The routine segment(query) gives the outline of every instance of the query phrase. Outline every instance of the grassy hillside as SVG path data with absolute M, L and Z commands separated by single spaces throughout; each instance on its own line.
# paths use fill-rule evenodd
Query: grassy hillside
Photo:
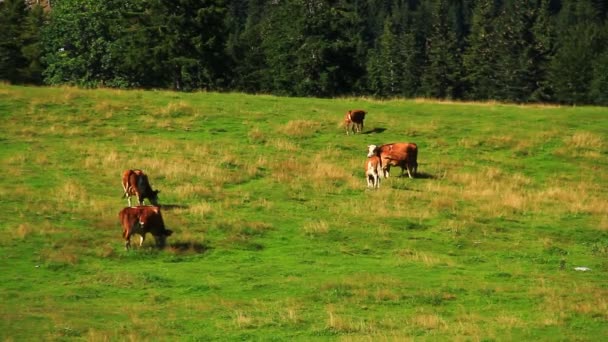
M 0 339 L 5 340 L 375 340 L 597 340 L 608 333 L 608 109 L 595 107 L 565 107 L 352 99 L 327 100 L 234 94 L 96 90 L 0 86 L 0 159 L 3 171 L 0 180 Z M 125 252 L 117 214 L 128 202 L 121 198 L 120 174 L 129 167 L 146 170 L 163 206 L 164 221 L 174 232 L 165 251 L 154 251 L 151 235 L 143 247 Z M 401 141 L 418 143 L 420 178 L 392 177 L 383 181 L 379 190 L 367 190 L 363 173 L 367 145 Z M 340 125 L 345 110 L 359 107 L 369 111 L 363 135 L 346 136 Z M 590 267 L 591 272 L 574 271 L 577 266 Z

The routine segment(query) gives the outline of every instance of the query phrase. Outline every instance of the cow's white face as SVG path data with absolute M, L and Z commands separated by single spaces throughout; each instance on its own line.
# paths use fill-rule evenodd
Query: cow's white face
M 376 154 L 377 145 L 368 145 L 368 152 L 367 156 L 368 158 L 371 157 Z

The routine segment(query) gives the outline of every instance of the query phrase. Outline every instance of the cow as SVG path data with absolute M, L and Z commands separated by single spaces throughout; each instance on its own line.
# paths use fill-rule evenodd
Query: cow
M 154 236 L 156 245 L 159 248 L 163 248 L 165 245 L 167 237 L 172 235 L 172 231 L 165 228 L 164 222 L 161 214 L 160 207 L 156 206 L 139 206 L 135 207 L 124 207 L 119 213 L 119 217 L 123 230 L 122 235 L 125 241 L 125 247 L 127 251 L 131 248 L 130 239 L 133 234 L 137 234 L 141 236 L 139 246 L 142 247 L 146 233 L 150 233 Z
M 390 166 L 400 166 L 402 170 L 401 174 L 403 177 L 405 171 L 407 171 L 409 178 L 413 178 L 412 174 L 416 176 L 418 164 L 417 162 L 418 148 L 415 143 L 393 143 L 389 144 L 385 144 L 380 146 L 372 145 L 368 145 L 368 158 L 375 155 L 381 158 L 383 174 L 384 178 L 389 178 Z
M 124 192 L 123 197 L 127 197 L 129 207 L 132 207 L 131 196 L 138 196 L 138 202 L 140 206 L 144 205 L 144 199 L 148 198 L 152 205 L 158 205 L 158 196 L 159 190 L 152 190 L 147 175 L 142 170 L 136 169 L 123 171 L 122 180 L 122 184 Z
M 363 110 L 356 109 L 358 110 L 349 110 L 346 114 L 344 119 L 344 123 L 346 130 L 346 134 L 349 135 L 349 129 L 352 130 L 353 134 L 357 132 L 361 133 L 363 129 L 365 116 L 367 113 Z
M 378 155 L 373 155 L 367 159 L 365 167 L 365 172 L 367 183 L 368 188 L 379 188 L 380 184 L 380 175 L 382 172 L 382 164 L 381 159 Z

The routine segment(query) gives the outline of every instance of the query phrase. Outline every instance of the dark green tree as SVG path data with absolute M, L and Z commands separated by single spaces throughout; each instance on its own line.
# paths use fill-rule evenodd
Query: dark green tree
M 467 85 L 466 98 L 478 100 L 496 99 L 498 88 L 497 65 L 498 56 L 497 45 L 497 33 L 495 27 L 495 9 L 493 0 L 479 0 L 474 11 L 472 22 L 471 32 L 468 38 L 468 47 L 463 56 L 463 63 Z
M 120 17 L 122 1 L 116 0 L 101 1 L 89 0 L 63 0 L 53 4 L 49 25 L 43 30 L 43 42 L 45 47 L 44 62 L 48 65 L 44 72 L 45 82 L 52 84 L 73 84 L 85 86 L 96 86 L 111 82 L 115 77 L 114 66 L 120 63 L 110 52 L 111 43 L 117 38 L 112 36 L 110 28 L 114 18 Z
M 533 47 L 535 52 L 534 62 L 536 75 L 536 84 L 535 88 L 528 98 L 535 102 L 548 102 L 552 101 L 553 95 L 553 90 L 549 80 L 549 70 L 551 61 L 555 53 L 555 28 L 552 19 L 552 0 L 540 0 L 535 21 L 531 30 L 534 37 Z
M 426 66 L 422 79 L 422 91 L 425 96 L 439 98 L 446 98 L 451 99 L 460 98 L 462 85 L 461 80 L 462 75 L 461 70 L 460 49 L 459 51 L 458 43 L 452 23 L 448 14 L 450 9 L 448 0 L 437 0 L 433 10 L 431 19 L 433 27 L 430 35 L 427 39 L 427 47 L 426 51 L 428 63 Z
M 268 71 L 268 66 L 262 43 L 262 23 L 264 19 L 265 9 L 265 1 L 261 0 L 250 0 L 248 4 L 246 18 L 243 27 L 236 32 L 233 43 L 229 47 L 229 53 L 233 60 L 234 70 L 232 74 L 232 86 L 237 90 L 254 93 L 259 92 L 269 92 L 272 88 L 272 79 L 271 75 Z
M 498 56 L 497 62 L 498 94 L 498 99 L 519 102 L 528 102 L 531 94 L 535 93 L 541 80 L 539 74 L 541 52 L 536 50 L 537 46 L 536 37 L 532 34 L 537 12 L 536 4 L 530 1 L 521 1 L 515 0 L 507 2 L 500 15 L 497 24 L 499 31 L 497 38 L 498 44 L 497 48 Z
M 38 5 L 33 5 L 30 9 L 25 19 L 21 33 L 21 38 L 22 42 L 21 51 L 22 55 L 25 60 L 25 64 L 19 71 L 24 82 L 38 84 L 42 84 L 42 73 L 44 69 L 42 62 L 42 53 L 41 32 L 44 26 L 46 20 L 46 16 L 42 7 Z
M 27 66 L 27 61 L 21 49 L 23 44 L 22 32 L 27 13 L 24 0 L 5 0 L 0 3 L 0 79 L 16 83 L 24 81 L 20 71 Z
M 401 95 L 407 97 L 414 97 L 417 93 L 420 86 L 421 69 L 420 66 L 423 62 L 422 56 L 420 52 L 420 47 L 414 33 L 410 32 L 403 32 L 398 38 L 399 55 L 401 59 L 400 85 L 401 91 Z
M 349 4 L 344 1 L 298 0 L 288 0 L 269 7 L 269 14 L 262 30 L 264 53 L 267 58 L 268 70 L 273 76 L 273 91 L 285 94 L 303 96 L 332 96 L 344 93 L 349 93 L 355 88 L 363 69 L 359 63 L 362 59 L 358 54 L 360 31 L 359 20 Z
M 594 77 L 594 62 L 606 44 L 602 27 L 598 22 L 598 14 L 589 0 L 565 3 L 559 15 L 559 21 L 557 36 L 558 41 L 554 58 L 551 61 L 549 71 L 549 80 L 554 90 L 555 100 L 559 102 L 573 104 L 577 103 L 582 104 L 595 102 L 590 93 L 591 87 Z
M 596 58 L 593 64 L 593 76 L 590 88 L 590 96 L 593 103 L 599 105 L 608 106 L 608 49 L 601 54 Z
M 403 62 L 399 53 L 398 39 L 396 34 L 393 31 L 393 24 L 389 18 L 385 21 L 383 34 L 378 38 L 377 48 L 368 62 L 367 71 L 370 82 L 371 89 L 375 95 L 386 97 L 398 95 L 401 91 L 401 72 L 403 69 Z
M 199 88 L 212 89 L 221 89 L 227 82 L 226 76 L 228 72 L 226 63 L 227 57 L 225 49 L 226 35 L 225 22 L 226 8 L 222 0 L 148 0 L 151 29 L 159 34 L 153 41 L 154 45 L 150 46 L 156 67 L 166 73 L 171 81 L 172 88 L 179 90 Z

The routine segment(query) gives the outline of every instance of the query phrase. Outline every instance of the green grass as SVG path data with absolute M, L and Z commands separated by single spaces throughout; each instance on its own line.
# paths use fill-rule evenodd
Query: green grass
M 400 100 L 283 98 L 259 95 L 21 87 L 0 84 L 0 158 L 3 172 L 0 178 L 0 340 L 420 340 L 598 340 L 608 335 L 608 108 L 533 106 Z M 120 184 L 121 172 L 129 167 L 146 170 L 163 206 L 164 221 L 174 232 L 165 251 L 153 250 L 150 236 L 143 248 L 124 251 L 117 214 L 126 205 Z M 421 178 L 396 177 L 398 169 L 376 191 L 366 190 L 364 167 L 367 145 L 401 141 L 418 143 Z M 369 111 L 363 134 L 346 136 L 340 124 L 346 110 L 359 107 Z M 576 272 L 575 266 L 589 266 L 590 272 Z

